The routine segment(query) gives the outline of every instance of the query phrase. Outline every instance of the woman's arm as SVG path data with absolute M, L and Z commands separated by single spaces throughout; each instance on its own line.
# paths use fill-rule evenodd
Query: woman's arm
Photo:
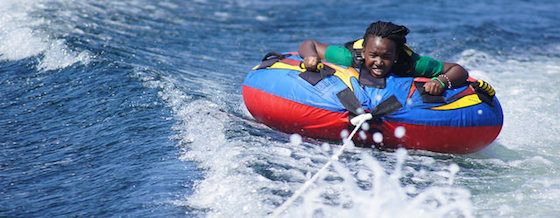
M 466 83 L 468 77 L 468 73 L 461 65 L 454 63 L 449 63 L 443 62 L 443 73 L 437 77 L 441 82 L 435 79 L 428 82 L 424 85 L 425 91 L 433 95 L 438 95 L 442 93 L 447 88 L 459 87 Z M 443 87 L 442 82 L 444 85 Z
M 325 52 L 329 45 L 327 44 L 322 43 L 315 40 L 308 40 L 301 43 L 298 50 L 299 54 L 304 60 L 304 66 L 308 69 L 312 70 L 316 70 L 317 66 L 320 62 L 321 60 L 325 60 Z

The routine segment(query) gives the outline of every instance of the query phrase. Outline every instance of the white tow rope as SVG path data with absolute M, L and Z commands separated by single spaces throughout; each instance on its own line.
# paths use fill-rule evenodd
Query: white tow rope
M 356 126 L 351 133 L 347 138 L 343 145 L 338 151 L 337 153 L 333 155 L 325 165 L 315 174 L 307 181 L 287 200 L 271 214 L 271 217 L 277 217 L 283 212 L 301 195 L 308 189 L 310 185 L 314 183 L 325 170 L 331 165 L 333 160 L 338 160 L 339 156 L 343 153 L 344 149 L 350 144 L 351 140 L 357 131 L 366 120 L 372 119 L 372 115 L 369 113 L 365 113 L 367 114 L 362 114 L 355 117 L 349 122 Z

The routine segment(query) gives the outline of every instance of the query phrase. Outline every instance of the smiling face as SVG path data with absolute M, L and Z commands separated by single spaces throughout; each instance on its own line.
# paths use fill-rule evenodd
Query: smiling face
M 397 51 L 395 42 L 389 39 L 376 36 L 371 36 L 373 37 L 368 37 L 365 47 L 362 51 L 362 55 L 364 58 L 364 62 L 366 67 L 369 71 L 372 76 L 377 77 L 383 77 L 387 75 L 390 71 L 397 57 Z

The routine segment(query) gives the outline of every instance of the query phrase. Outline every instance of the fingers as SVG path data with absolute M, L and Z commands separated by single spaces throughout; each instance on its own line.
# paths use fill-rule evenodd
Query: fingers
M 437 81 L 433 80 L 430 81 L 425 83 L 424 86 L 425 91 L 429 94 L 434 95 L 438 95 L 442 93 L 443 93 L 444 89 L 442 85 Z
M 310 56 L 309 57 L 305 57 L 303 62 L 306 69 L 310 70 L 315 71 L 317 70 L 317 66 L 319 63 L 319 59 L 318 57 Z

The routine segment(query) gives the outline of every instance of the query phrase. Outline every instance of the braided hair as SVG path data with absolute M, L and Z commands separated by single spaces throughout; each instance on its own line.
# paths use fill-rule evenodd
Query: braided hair
M 369 25 L 363 37 L 363 46 L 365 49 L 368 39 L 375 36 L 392 40 L 396 44 L 397 56 L 397 63 L 393 64 L 392 71 L 395 73 L 406 73 L 411 70 L 412 66 L 411 56 L 407 54 L 404 48 L 406 41 L 407 43 L 406 36 L 409 32 L 409 29 L 406 27 L 401 25 L 397 25 L 391 22 L 378 21 Z

